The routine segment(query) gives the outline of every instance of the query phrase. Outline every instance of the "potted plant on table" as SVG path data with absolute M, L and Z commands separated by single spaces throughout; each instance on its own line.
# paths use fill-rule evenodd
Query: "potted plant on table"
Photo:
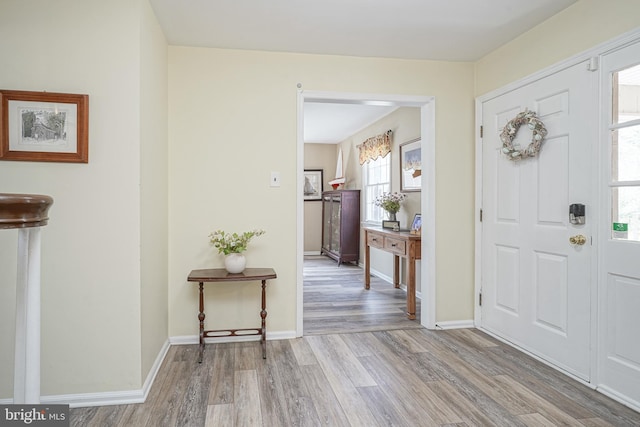
M 209 234 L 210 243 L 217 249 L 219 253 L 225 255 L 225 268 L 228 272 L 233 274 L 240 273 L 245 269 L 246 263 L 246 258 L 242 253 L 247 250 L 247 247 L 252 238 L 264 234 L 265 230 L 254 230 L 241 233 L 228 233 L 222 230 L 217 230 Z
M 407 198 L 406 194 L 395 192 L 390 193 L 384 193 L 379 196 L 374 200 L 374 204 L 383 208 L 388 214 L 390 221 L 396 221 L 396 214 L 400 209 L 401 203 Z

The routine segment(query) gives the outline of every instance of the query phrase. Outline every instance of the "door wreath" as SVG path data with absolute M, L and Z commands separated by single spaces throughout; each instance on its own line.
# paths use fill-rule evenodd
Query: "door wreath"
M 503 144 L 502 152 L 511 160 L 517 161 L 527 157 L 535 157 L 540 150 L 542 142 L 547 134 L 547 130 L 542 122 L 537 116 L 535 112 L 526 110 L 517 114 L 515 118 L 507 122 L 500 135 L 500 138 Z M 520 150 L 513 145 L 513 141 L 520 127 L 526 123 L 528 127 L 532 132 L 532 139 L 530 144 L 524 149 Z

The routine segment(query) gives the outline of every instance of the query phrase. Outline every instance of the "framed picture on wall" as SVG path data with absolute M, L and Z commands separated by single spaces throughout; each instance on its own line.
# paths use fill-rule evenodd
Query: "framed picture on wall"
M 305 169 L 304 172 L 304 186 L 303 184 L 304 199 L 305 201 L 322 200 L 323 184 L 323 169 Z
M 88 163 L 88 95 L 59 93 L 0 90 L 0 160 L 7 160 Z
M 404 192 L 421 191 L 421 167 L 421 139 L 419 138 L 405 142 L 399 146 L 400 168 L 400 177 L 401 191 Z

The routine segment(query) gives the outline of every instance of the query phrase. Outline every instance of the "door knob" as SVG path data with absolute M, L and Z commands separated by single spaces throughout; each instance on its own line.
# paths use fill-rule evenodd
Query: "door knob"
M 569 238 L 570 243 L 573 245 L 584 245 L 586 242 L 586 237 L 582 235 L 577 235 Z

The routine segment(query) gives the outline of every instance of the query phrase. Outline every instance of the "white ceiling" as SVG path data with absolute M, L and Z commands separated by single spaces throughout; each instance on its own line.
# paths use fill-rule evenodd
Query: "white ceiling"
M 475 61 L 579 0 L 315 0 L 149 0 L 170 45 L 354 56 L 457 61 Z M 380 107 L 368 107 L 362 111 L 354 105 L 335 105 L 341 110 L 330 110 L 331 104 L 304 107 L 316 113 L 305 113 L 305 135 L 309 125 L 309 142 L 335 142 L 337 137 L 344 139 L 376 120 L 375 114 L 385 115 L 389 113 Z M 336 116 L 340 118 L 339 122 L 333 121 Z
M 359 131 L 369 126 L 398 108 L 394 106 L 376 106 L 351 104 L 329 103 L 305 102 L 304 107 L 304 143 L 327 143 L 334 144 L 345 140 Z

